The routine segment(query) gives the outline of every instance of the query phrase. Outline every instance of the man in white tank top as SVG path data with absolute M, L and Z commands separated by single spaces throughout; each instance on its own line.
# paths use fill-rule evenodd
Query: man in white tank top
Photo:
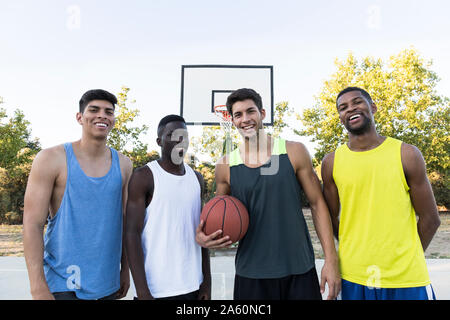
M 195 300 L 211 299 L 211 276 L 208 250 L 200 247 L 195 240 L 196 228 L 199 223 L 201 210 L 201 196 L 203 192 L 203 178 L 200 173 L 193 170 L 182 161 L 189 145 L 185 121 L 182 117 L 175 115 L 168 115 L 159 122 L 157 143 L 161 148 L 161 158 L 151 162 L 135 171 L 131 177 L 128 192 L 126 227 L 126 248 L 138 300 L 150 299 Z

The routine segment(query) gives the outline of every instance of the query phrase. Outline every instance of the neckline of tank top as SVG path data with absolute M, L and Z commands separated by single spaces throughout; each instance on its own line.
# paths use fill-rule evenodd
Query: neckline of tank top
M 78 167 L 85 177 L 90 178 L 88 179 L 100 180 L 105 178 L 109 176 L 113 170 L 114 160 L 112 148 L 109 147 L 110 152 L 111 156 L 111 162 L 110 167 L 108 171 L 105 175 L 98 177 L 93 177 L 86 174 L 82 168 L 80 164 L 73 148 L 72 143 L 70 143 L 70 148 L 71 146 L 73 156 Z
M 171 173 L 167 171 L 161 166 L 157 160 L 155 160 L 157 166 L 161 172 L 162 172 L 168 176 L 173 178 L 176 179 L 181 179 L 187 176 L 188 167 L 183 161 L 183 164 L 185 168 L 185 173 L 182 175 L 176 175 Z
M 348 143 L 345 143 L 344 145 L 347 151 L 351 152 L 352 154 L 359 155 L 366 155 L 377 152 L 384 149 L 389 143 L 391 141 L 393 141 L 393 139 L 389 137 L 386 136 L 383 142 L 374 148 L 369 150 L 360 151 L 356 151 L 352 150 L 348 147 Z
M 245 163 L 242 159 L 239 146 L 237 149 L 238 150 L 237 153 L 239 157 L 240 161 L 242 165 L 249 169 L 260 169 L 270 164 L 273 156 L 279 156 L 282 154 L 275 154 L 274 155 L 275 151 L 276 144 L 280 143 L 283 139 L 279 138 L 273 138 L 272 149 L 271 154 L 269 158 L 266 162 L 259 166 L 255 167 L 251 167 L 245 164 Z

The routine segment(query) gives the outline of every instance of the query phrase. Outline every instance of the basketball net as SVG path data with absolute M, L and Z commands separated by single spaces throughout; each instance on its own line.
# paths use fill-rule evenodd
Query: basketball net
M 225 134 L 225 138 L 222 150 L 222 156 L 231 152 L 232 144 L 231 134 L 232 124 L 232 117 L 231 115 L 228 111 L 226 105 L 219 105 L 214 107 L 214 110 L 215 114 L 220 120 L 219 122 L 222 130 Z

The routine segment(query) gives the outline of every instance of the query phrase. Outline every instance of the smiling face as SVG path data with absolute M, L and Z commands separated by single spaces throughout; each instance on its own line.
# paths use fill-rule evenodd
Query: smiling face
M 356 135 L 364 134 L 374 127 L 374 123 L 373 114 L 378 110 L 375 104 L 370 102 L 364 97 L 360 91 L 354 90 L 356 91 L 350 91 L 340 96 L 337 102 L 337 106 L 340 120 L 349 133 Z
M 185 155 L 187 151 L 189 144 L 188 132 L 185 123 L 180 121 L 173 121 L 166 124 L 165 126 L 158 135 L 157 142 L 161 149 L 162 158 L 171 160 L 171 162 L 178 165 L 182 163 Z
M 77 120 L 83 127 L 83 133 L 92 137 L 102 139 L 106 139 L 109 133 L 114 126 L 115 122 L 114 108 L 113 104 L 105 100 L 91 100 L 87 105 L 83 111 L 83 113 L 77 112 Z
M 254 101 L 250 99 L 235 102 L 232 106 L 232 119 L 233 123 L 238 130 L 241 135 L 245 138 L 249 138 L 259 134 L 259 130 L 263 128 L 263 120 L 265 117 L 265 110 L 263 109 L 259 110 Z

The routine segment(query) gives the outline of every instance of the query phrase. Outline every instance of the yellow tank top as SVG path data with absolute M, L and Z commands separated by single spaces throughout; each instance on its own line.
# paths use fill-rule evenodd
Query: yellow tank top
M 382 144 L 372 150 L 361 152 L 352 152 L 346 144 L 338 147 L 335 153 L 333 172 L 333 177 L 337 186 L 340 200 L 339 251 L 340 266 L 343 279 L 369 287 L 390 288 L 399 288 L 425 286 L 430 283 L 423 250 L 418 233 L 415 212 L 410 199 L 409 190 L 404 173 L 401 161 L 401 141 L 388 137 Z

